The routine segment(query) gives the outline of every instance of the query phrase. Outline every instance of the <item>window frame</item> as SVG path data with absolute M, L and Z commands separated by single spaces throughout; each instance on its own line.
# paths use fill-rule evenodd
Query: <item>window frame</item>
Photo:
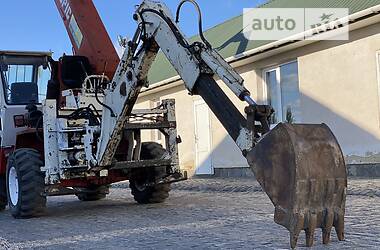
M 285 121 L 282 110 L 283 110 L 282 101 L 281 88 L 281 67 L 292 63 L 297 63 L 297 67 L 299 70 L 298 63 L 298 59 L 293 59 L 295 60 L 288 61 L 284 63 L 278 64 L 274 66 L 266 68 L 263 68 L 262 72 L 263 90 L 263 100 L 266 105 L 269 105 L 268 92 L 268 86 L 267 81 L 268 83 L 267 77 L 267 73 L 272 72 L 276 72 L 276 90 L 280 97 L 281 97 L 278 101 L 278 103 L 277 107 L 273 107 L 276 111 L 279 110 L 282 112 L 276 112 L 277 114 L 277 121 L 275 125 L 277 124 Z M 298 81 L 299 79 L 299 71 L 298 73 Z
M 380 109 L 380 51 L 379 49 L 376 53 L 376 70 L 377 68 L 376 73 L 377 77 L 378 91 L 378 106 Z M 379 128 L 380 126 L 380 117 L 379 119 Z
M 15 103 L 10 103 L 7 94 L 7 88 L 10 87 L 9 84 L 8 79 L 5 78 L 5 76 L 4 72 L 0 69 L 0 73 L 2 80 L 2 82 L 3 94 L 6 105 L 13 106 L 24 106 L 29 104 L 31 103 L 19 103 L 13 104 Z M 38 70 L 39 66 L 35 64 L 24 64 L 26 65 L 21 64 L 19 65 L 28 66 L 33 66 L 32 77 L 32 81 L 37 83 L 38 81 Z M 34 104 L 38 105 L 41 105 L 41 102 L 37 102 Z M 12 65 L 18 65 L 16 64 L 9 64 Z
M 51 53 L 33 52 L 8 52 L 0 54 L 0 61 L 1 65 L 6 65 L 7 67 L 10 65 L 29 65 L 33 66 L 33 72 L 32 80 L 37 84 L 38 88 L 38 101 L 34 104 L 41 105 L 44 99 L 40 96 L 47 96 L 43 93 L 40 95 L 41 86 L 43 86 L 44 92 L 47 87 L 47 82 L 41 82 L 41 85 L 39 84 L 39 80 L 44 78 L 39 78 L 39 70 L 42 66 L 43 71 L 49 71 L 49 76 L 48 80 L 51 79 L 52 72 L 50 67 Z M 4 87 L 9 84 L 4 73 L 0 67 L 0 77 L 2 81 L 1 86 L 2 95 L 1 100 L 4 98 L 4 105 L 9 106 L 24 106 L 31 103 L 19 103 L 15 104 L 9 102 L 7 89 Z

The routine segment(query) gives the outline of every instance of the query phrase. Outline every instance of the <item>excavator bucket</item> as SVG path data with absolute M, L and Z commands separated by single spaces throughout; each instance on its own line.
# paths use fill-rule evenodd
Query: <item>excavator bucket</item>
M 271 200 L 275 207 L 274 221 L 287 228 L 290 233 L 290 243 L 292 248 L 296 247 L 300 232 L 304 230 L 306 234 L 306 246 L 313 246 L 315 228 L 322 228 L 324 245 L 329 243 L 331 230 L 334 226 L 339 240 L 344 240 L 344 225 L 345 203 L 347 183 L 347 173 L 343 156 L 341 149 L 334 135 L 326 125 L 305 125 L 279 124 L 272 131 L 265 135 L 255 147 L 247 155 L 248 163 L 253 170 L 258 181 Z

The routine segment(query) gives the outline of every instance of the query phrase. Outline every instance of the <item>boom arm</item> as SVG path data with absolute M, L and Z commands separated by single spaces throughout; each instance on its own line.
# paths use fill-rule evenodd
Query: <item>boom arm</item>
M 200 94 L 244 153 L 253 148 L 254 140 L 253 120 L 249 130 L 247 121 L 217 84 L 213 78 L 214 73 L 231 89 L 236 96 L 245 101 L 252 107 L 256 107 L 256 103 L 251 99 L 249 91 L 244 87 L 242 78 L 221 56 L 206 43 L 197 42 L 191 45 L 174 22 L 169 10 L 162 4 L 146 0 L 139 7 L 134 17 L 139 27 L 133 40 L 129 43 L 129 47 L 123 56 L 109 90 L 105 97 L 105 103 L 111 109 L 105 109 L 103 113 L 102 135 L 97 154 L 98 164 L 102 166 L 110 165 L 115 152 L 120 140 L 120 135 L 126 120 L 131 111 L 142 86 L 147 86 L 147 73 L 160 48 L 184 81 L 186 87 L 191 94 Z M 139 48 L 139 41 L 143 42 Z
M 103 73 L 111 79 L 113 76 L 120 61 L 113 44 L 106 30 L 92 1 L 93 0 L 55 0 L 56 5 L 62 18 L 72 44 L 74 54 L 87 57 L 92 65 L 95 74 L 101 75 Z

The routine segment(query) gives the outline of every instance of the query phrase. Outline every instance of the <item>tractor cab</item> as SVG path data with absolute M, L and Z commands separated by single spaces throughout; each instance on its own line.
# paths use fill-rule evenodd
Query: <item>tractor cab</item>
M 47 84 L 50 78 L 49 60 L 51 61 L 51 52 L 27 52 L 5 51 L 0 51 L 0 106 L 1 128 L 0 132 L 1 144 L 1 148 L 13 148 L 16 144 L 16 135 L 24 133 L 28 131 L 30 123 L 28 123 L 27 114 L 31 112 L 39 112 L 42 100 L 46 98 L 47 88 Z
M 3 94 L 2 99 L 6 105 L 26 105 L 32 103 L 36 104 L 41 103 L 41 100 L 45 98 L 47 82 L 50 78 L 50 72 L 48 69 L 48 65 L 51 53 L 41 52 L 0 52 L 0 68 Z

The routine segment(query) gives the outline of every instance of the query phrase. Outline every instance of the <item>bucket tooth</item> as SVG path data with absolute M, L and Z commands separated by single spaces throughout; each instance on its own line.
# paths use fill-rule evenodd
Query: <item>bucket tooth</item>
M 323 244 L 328 244 L 330 241 L 330 237 L 333 224 L 334 220 L 334 215 L 333 211 L 329 210 L 326 210 L 325 219 L 325 224 L 323 228 L 322 227 L 323 240 Z
M 294 214 L 292 218 L 290 234 L 290 244 L 292 249 L 296 248 L 299 235 L 304 226 L 304 215 L 302 214 Z
M 306 246 L 308 247 L 312 247 L 314 242 L 314 237 L 315 231 L 317 224 L 317 215 L 313 213 L 309 215 L 309 218 L 307 228 L 305 229 L 306 241 Z
M 344 224 L 345 206 L 345 202 L 342 202 L 341 205 L 340 209 L 336 209 L 334 219 L 334 225 L 337 236 L 340 242 L 344 240 Z M 339 204 L 339 200 L 345 201 L 346 193 L 346 180 L 340 179 L 338 179 L 336 185 L 338 190 L 336 200 Z
M 323 244 L 328 244 L 330 241 L 330 236 L 334 221 L 334 213 L 331 208 L 327 208 L 325 211 L 324 219 L 325 219 L 324 225 L 322 229 L 323 239 Z M 330 206 L 333 205 L 334 201 L 335 181 L 336 180 L 328 179 L 326 182 L 325 187 L 326 185 L 325 204 L 326 206 Z
M 323 242 L 328 244 L 332 227 L 334 226 L 340 240 L 344 238 L 344 222 L 345 200 L 347 184 L 347 172 L 342 152 L 334 135 L 326 125 L 278 124 L 275 128 L 261 138 L 254 148 L 246 154 L 246 158 L 258 181 L 271 200 L 275 207 L 274 221 L 289 230 L 291 247 L 296 247 L 299 233 L 305 229 L 307 247 L 313 245 L 315 229 L 320 227 L 323 232 Z
M 343 212 L 338 212 L 335 217 L 335 221 L 334 224 L 337 236 L 340 242 L 344 240 L 344 216 Z
M 292 233 L 290 233 L 290 245 L 292 249 L 295 249 L 297 246 L 298 239 L 299 235 L 299 232 L 298 234 L 294 232 Z

